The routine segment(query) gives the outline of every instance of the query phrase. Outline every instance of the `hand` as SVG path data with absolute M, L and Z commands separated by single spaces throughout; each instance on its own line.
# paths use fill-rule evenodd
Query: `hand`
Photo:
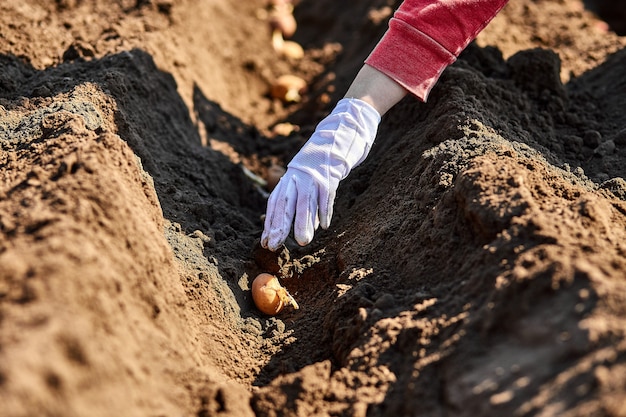
M 332 112 L 318 124 L 314 133 L 288 165 L 288 169 L 268 199 L 267 211 L 261 241 L 262 246 L 274 251 L 283 244 L 291 229 L 292 221 L 294 225 L 294 235 L 297 242 L 303 246 L 311 242 L 315 231 L 320 224 L 323 229 L 328 228 L 332 217 L 335 197 L 339 182 L 345 178 L 351 170 L 365 160 L 374 141 L 381 116 L 376 109 L 364 101 L 352 98 L 341 99 Z

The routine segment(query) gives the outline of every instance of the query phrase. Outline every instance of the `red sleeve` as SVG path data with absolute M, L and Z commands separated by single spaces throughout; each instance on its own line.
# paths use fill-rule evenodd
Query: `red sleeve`
M 389 28 L 367 59 L 365 63 L 388 75 L 420 99 L 426 101 L 428 94 L 439 78 L 444 69 L 455 61 L 458 56 L 465 48 L 504 6 L 508 0 L 405 0 L 394 14 L 389 23 Z

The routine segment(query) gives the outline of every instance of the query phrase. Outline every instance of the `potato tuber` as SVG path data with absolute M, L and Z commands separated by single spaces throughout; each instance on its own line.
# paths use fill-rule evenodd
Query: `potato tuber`
M 277 277 L 268 273 L 260 273 L 254 280 L 252 284 L 252 294 L 254 302 L 258 309 L 262 312 L 269 315 L 275 315 L 282 311 L 286 305 L 290 304 L 296 309 L 300 308 L 297 303 L 284 287 L 282 287 Z

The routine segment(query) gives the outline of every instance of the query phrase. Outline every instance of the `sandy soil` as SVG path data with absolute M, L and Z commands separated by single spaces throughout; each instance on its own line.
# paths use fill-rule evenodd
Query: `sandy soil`
M 279 254 L 265 251 L 258 246 L 267 193 L 246 171 L 265 179 L 272 164 L 285 165 L 340 96 L 381 34 L 398 0 L 368 0 L 349 5 L 331 0 L 299 1 L 293 12 L 299 26 L 292 40 L 305 47 L 303 59 L 281 57 L 271 46 L 265 1 L 203 0 L 26 0 L 0 2 L 0 416 L 626 416 L 626 127 L 626 43 L 623 1 L 513 0 L 443 76 L 426 105 L 409 96 L 384 117 L 371 157 L 341 185 L 332 227 L 303 249 L 290 240 Z M 302 306 L 271 318 L 260 314 L 251 301 L 250 280 L 260 272 L 276 273 Z M 270 83 L 282 74 L 297 74 L 309 83 L 301 102 L 284 103 L 268 95 Z

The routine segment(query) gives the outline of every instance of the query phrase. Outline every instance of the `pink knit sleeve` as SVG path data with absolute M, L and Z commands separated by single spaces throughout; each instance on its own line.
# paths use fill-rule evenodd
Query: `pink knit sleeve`
M 446 67 L 455 61 L 458 56 L 463 50 L 505 5 L 508 0 L 405 0 L 394 14 L 389 23 L 389 28 L 367 59 L 365 63 L 388 75 L 420 99 L 424 101 Z

